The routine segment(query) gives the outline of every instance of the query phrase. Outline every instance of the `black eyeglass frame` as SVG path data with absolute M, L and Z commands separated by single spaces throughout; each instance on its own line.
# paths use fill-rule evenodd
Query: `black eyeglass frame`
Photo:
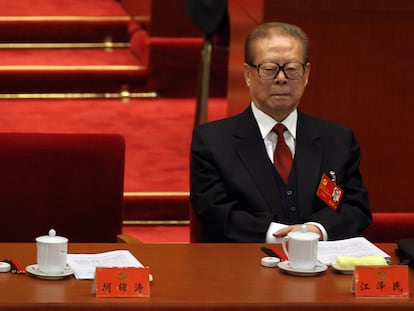
M 306 65 L 305 63 L 297 62 L 289 62 L 282 65 L 279 64 L 275 62 L 262 62 L 261 64 L 255 65 L 250 63 L 246 63 L 247 65 L 257 69 L 257 73 L 259 78 L 263 80 L 274 80 L 278 75 L 280 71 L 282 71 L 287 79 L 292 80 L 300 80 L 304 76 L 306 69 Z M 278 66 L 278 69 L 273 77 L 274 78 L 262 78 L 260 75 L 260 67 L 264 64 L 270 64 L 268 63 L 273 64 Z M 293 63 L 302 65 L 303 71 L 301 77 L 297 78 L 290 78 L 286 72 L 285 70 L 285 66 L 286 66 Z

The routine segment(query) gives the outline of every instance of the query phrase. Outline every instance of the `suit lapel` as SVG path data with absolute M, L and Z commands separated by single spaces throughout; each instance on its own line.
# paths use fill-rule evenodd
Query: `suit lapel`
M 280 206 L 279 201 L 279 197 L 275 180 L 272 166 L 265 149 L 263 141 L 257 123 L 254 118 L 250 106 L 241 116 L 239 124 L 236 128 L 234 135 L 239 142 L 235 150 L 244 166 L 256 184 L 258 189 L 262 194 L 269 207 L 269 210 L 275 212 L 275 207 Z
M 240 121 L 234 132 L 234 136 L 239 142 L 235 150 L 244 166 L 251 176 L 268 205 L 270 211 L 277 212 L 277 207 L 281 205 L 280 198 L 271 163 L 268 158 L 260 132 L 251 110 L 250 106 L 245 112 L 240 115 Z M 295 156 L 299 203 L 302 217 L 308 215 L 311 210 L 310 202 L 314 199 L 321 178 L 320 171 L 322 157 L 320 145 L 320 133 L 312 124 L 309 117 L 298 111 L 298 121 L 297 136 Z
M 296 144 L 295 158 L 297 169 L 297 180 L 299 195 L 299 204 L 302 217 L 306 217 L 311 211 L 311 206 L 310 202 L 312 202 L 315 196 L 320 180 L 320 170 L 322 158 L 320 143 L 320 134 L 316 128 L 309 122 L 309 117 L 299 112 L 298 117 L 297 137 Z

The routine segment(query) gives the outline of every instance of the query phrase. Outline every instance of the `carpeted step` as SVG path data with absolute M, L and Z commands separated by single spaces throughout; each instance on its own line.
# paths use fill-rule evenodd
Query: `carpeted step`
M 130 48 L 117 48 L 110 51 L 102 49 L 13 49 L 1 50 L 0 67 L 0 93 L 60 92 L 112 92 L 120 92 L 123 87 L 134 91 L 146 91 L 147 66 L 131 53 Z
M 0 42 L 4 43 L 41 42 L 103 42 L 109 40 L 113 42 L 129 42 L 128 29 L 131 18 L 119 1 L 113 0 L 34 0 L 29 1 L 25 0 L 0 0 Z
M 183 222 L 188 222 L 189 216 L 189 209 L 190 205 L 188 192 L 124 192 L 124 204 L 123 219 L 125 224 L 138 224 L 147 223 L 151 224 L 156 223 Z
M 34 0 L 29 2 L 24 0 L 0 0 L 0 52 L 2 56 L 0 60 L 0 98 L 23 98 L 19 95 L 62 93 L 102 93 L 121 92 L 126 89 L 128 93 L 146 93 L 157 94 L 163 97 L 195 97 L 197 94 L 203 39 L 199 37 L 191 38 L 151 38 L 136 19 L 132 20 L 119 0 Z M 221 97 L 226 96 L 227 76 L 227 50 L 213 50 L 210 84 L 210 96 Z M 113 50 L 109 54 L 105 50 Z
M 0 0 L 0 84 L 0 94 L 5 98 L 25 95 L 59 93 L 92 93 L 131 92 L 146 92 L 148 64 L 139 57 L 136 50 L 130 51 L 130 36 L 131 26 L 135 32 L 141 26 L 133 20 L 122 6 L 120 1 L 112 0 L 33 0 L 29 2 L 25 0 Z M 141 45 L 138 53 L 147 47 Z
M 182 224 L 160 225 L 153 224 L 149 225 L 123 225 L 123 233 L 133 237 L 143 243 L 189 243 L 190 241 L 189 224 Z

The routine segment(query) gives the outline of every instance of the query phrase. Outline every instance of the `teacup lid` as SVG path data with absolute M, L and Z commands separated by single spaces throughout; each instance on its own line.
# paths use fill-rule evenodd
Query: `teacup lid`
M 68 239 L 64 237 L 58 236 L 56 236 L 56 232 L 54 229 L 50 229 L 48 235 L 40 236 L 36 238 L 36 242 L 47 243 L 63 243 L 68 242 Z
M 319 239 L 320 235 L 314 232 L 308 232 L 305 224 L 304 223 L 301 227 L 301 229 L 297 231 L 292 231 L 288 233 L 288 236 L 294 239 L 301 240 L 310 240 Z

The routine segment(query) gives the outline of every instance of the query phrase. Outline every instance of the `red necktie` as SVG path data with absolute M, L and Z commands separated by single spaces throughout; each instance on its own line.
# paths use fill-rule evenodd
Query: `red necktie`
M 283 124 L 279 123 L 272 129 L 277 135 L 277 143 L 274 154 L 274 163 L 275 167 L 286 184 L 288 183 L 288 179 L 290 172 L 292 164 L 292 154 L 288 146 L 285 141 L 283 134 L 286 128 Z

